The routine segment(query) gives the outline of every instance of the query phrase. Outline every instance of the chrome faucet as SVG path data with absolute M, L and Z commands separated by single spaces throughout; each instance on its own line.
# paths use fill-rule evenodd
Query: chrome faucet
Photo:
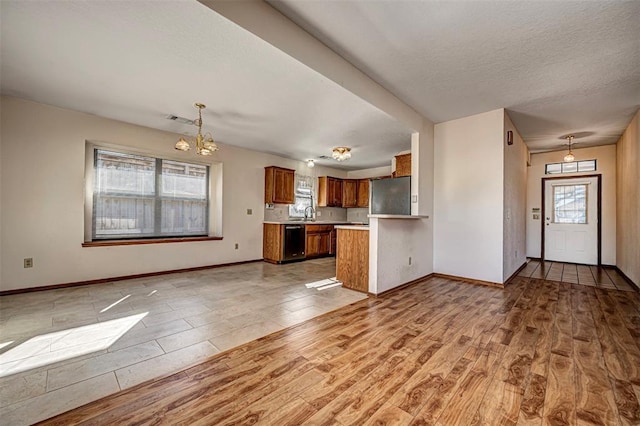
M 305 221 L 309 220 L 313 220 L 314 215 L 315 213 L 315 209 L 312 207 L 314 206 L 309 206 L 305 208 L 304 213 L 304 219 Z M 308 216 L 308 212 L 310 209 L 310 213 Z

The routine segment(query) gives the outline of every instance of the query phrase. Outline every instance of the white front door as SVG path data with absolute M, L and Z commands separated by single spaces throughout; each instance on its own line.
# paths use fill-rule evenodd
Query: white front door
M 582 178 L 554 179 L 545 179 L 545 205 L 544 220 L 545 237 L 544 260 L 597 265 L 598 225 L 598 199 L 598 177 L 584 177 Z

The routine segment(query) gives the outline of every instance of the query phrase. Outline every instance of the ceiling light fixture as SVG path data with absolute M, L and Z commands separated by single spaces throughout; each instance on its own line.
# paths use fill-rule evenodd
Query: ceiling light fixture
M 313 159 L 310 159 L 306 161 L 306 163 L 309 168 L 313 168 L 315 165 L 315 163 Z
M 573 153 L 571 148 L 572 140 L 574 139 L 574 135 L 569 135 L 565 137 L 569 142 L 569 151 L 564 157 L 564 162 L 573 162 L 575 159 L 575 157 Z
M 198 132 L 195 139 L 195 145 L 197 154 L 205 156 L 213 155 L 214 152 L 218 150 L 218 146 L 215 143 L 210 133 L 202 134 L 202 109 L 207 107 L 201 103 L 195 103 L 194 105 L 198 110 L 198 119 L 193 120 L 194 125 L 198 126 Z M 190 143 L 183 137 L 181 137 L 175 146 L 175 150 L 186 151 L 191 149 Z
M 351 149 L 348 147 L 335 147 L 337 148 L 333 148 L 332 155 L 333 158 L 338 161 L 343 161 L 347 160 L 351 158 Z

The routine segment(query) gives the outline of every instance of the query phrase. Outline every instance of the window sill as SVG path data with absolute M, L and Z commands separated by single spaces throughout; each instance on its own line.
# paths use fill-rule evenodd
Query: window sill
M 112 246 L 133 245 L 156 244 L 173 243 L 194 242 L 205 241 L 222 240 L 224 237 L 217 237 L 183 237 L 159 239 L 120 240 L 96 241 L 86 242 L 82 243 L 82 247 L 97 247 Z

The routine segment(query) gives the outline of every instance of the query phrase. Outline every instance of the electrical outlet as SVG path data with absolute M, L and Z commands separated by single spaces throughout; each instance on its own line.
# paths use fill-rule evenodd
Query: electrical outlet
M 33 266 L 33 258 L 24 258 L 24 268 L 32 268 Z
M 237 243 L 235 243 L 235 249 L 237 250 L 239 248 L 239 244 Z
M 247 209 L 247 215 L 252 215 L 252 209 Z
M 316 217 L 321 217 L 322 215 L 322 211 L 317 211 L 316 215 L 318 216 Z

